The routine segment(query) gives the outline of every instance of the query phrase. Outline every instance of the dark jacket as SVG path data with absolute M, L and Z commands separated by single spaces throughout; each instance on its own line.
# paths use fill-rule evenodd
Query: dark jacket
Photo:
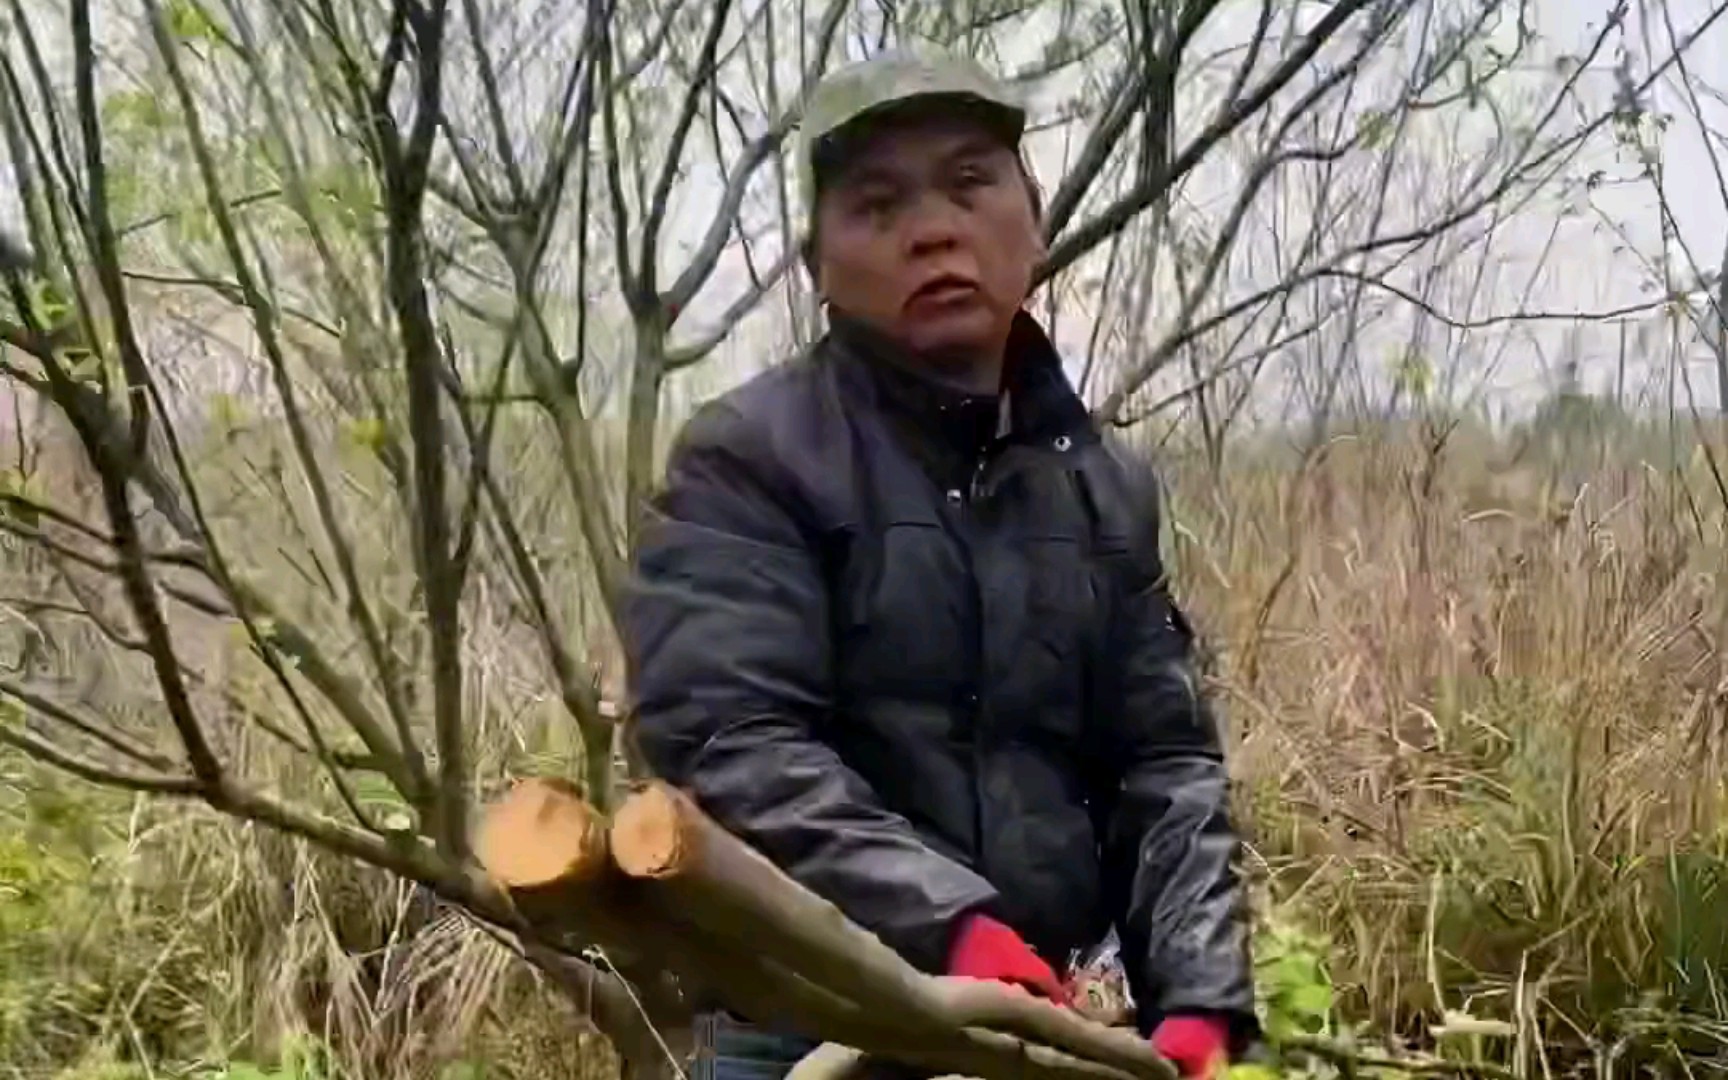
M 1171 600 L 1159 556 L 1156 485 L 1101 438 L 1041 328 L 1022 315 L 1012 341 L 1006 426 L 994 398 L 968 398 L 902 369 L 883 342 L 843 318 L 805 357 L 772 369 L 704 406 L 685 426 L 670 456 L 666 484 L 649 509 L 625 617 L 639 750 L 658 775 L 692 790 L 711 816 L 926 971 L 941 969 L 957 915 L 982 909 L 1011 924 L 1057 969 L 1116 925 L 1145 1031 L 1168 1011 L 1219 1010 L 1243 1038 L 1253 1033 L 1253 999 L 1218 730 L 1196 687 L 1189 627 Z

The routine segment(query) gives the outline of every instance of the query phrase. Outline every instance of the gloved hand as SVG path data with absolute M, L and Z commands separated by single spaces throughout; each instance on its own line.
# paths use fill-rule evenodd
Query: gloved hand
M 1181 1076 L 1193 1080 L 1213 1080 L 1222 1076 L 1226 1060 L 1226 1049 L 1228 1042 L 1228 1028 L 1221 1019 L 1210 1015 L 1170 1015 L 1161 1022 L 1152 1035 L 1152 1045 L 1161 1055 L 1176 1065 Z
M 1068 1005 L 1068 992 L 1051 967 L 1012 929 L 989 916 L 973 914 L 964 917 L 954 938 L 949 954 L 948 973 L 953 976 L 1005 982 L 1037 994 L 1061 1005 Z

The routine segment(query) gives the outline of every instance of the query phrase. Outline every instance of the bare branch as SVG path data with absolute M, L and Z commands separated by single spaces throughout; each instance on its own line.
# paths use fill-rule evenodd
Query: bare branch
M 117 732 L 109 730 L 100 722 L 85 718 L 22 685 L 10 680 L 0 679 L 0 696 L 12 699 L 33 712 L 55 723 L 66 727 L 138 764 L 157 772 L 166 773 L 173 767 L 174 762 L 144 747 L 138 745 Z
M 672 188 L 681 164 L 685 143 L 708 85 L 716 76 L 716 55 L 721 37 L 732 6 L 732 0 L 712 0 L 712 13 L 696 71 L 686 91 L 665 150 L 660 172 L 643 219 L 638 287 L 645 298 L 656 294 L 657 258 L 659 233 L 667 211 Z
M 387 158 L 385 181 L 389 190 L 387 234 L 389 291 L 402 343 L 412 444 L 418 554 L 431 647 L 434 719 L 440 774 L 433 831 L 443 851 L 460 859 L 467 851 L 468 763 L 462 724 L 462 665 L 459 651 L 462 579 L 451 559 L 440 386 L 443 361 L 431 316 L 421 258 L 420 230 L 429 159 L 441 109 L 445 2 L 438 0 L 429 8 L 409 15 L 417 59 L 418 95 L 414 120 L 403 155 Z
M 611 205 L 616 269 L 624 298 L 633 313 L 645 309 L 647 299 L 644 295 L 638 268 L 633 267 L 628 241 L 629 217 L 625 196 L 621 167 L 621 153 L 616 114 L 616 96 L 606 90 L 613 84 L 612 56 L 614 47 L 608 30 L 613 4 L 610 0 L 589 0 L 587 17 L 600 27 L 598 78 L 602 117 L 603 162 Z
M 1096 216 L 1083 223 L 1053 244 L 1037 279 L 1040 283 L 1065 269 L 1158 200 L 1178 179 L 1190 172 L 1211 149 L 1264 106 L 1299 73 L 1352 18 L 1379 0 L 1338 0 L 1252 93 L 1233 103 L 1227 111 L 1208 125 L 1176 156 L 1167 169 L 1145 179 Z M 1371 29 L 1375 37 L 1385 34 L 1389 21 Z
M 224 199 L 197 105 L 180 67 L 177 52 L 157 0 L 146 0 L 157 49 L 180 103 L 192 151 L 204 188 L 206 203 L 214 219 L 267 356 L 272 377 L 301 467 L 344 580 L 349 610 L 378 669 L 384 697 L 397 726 L 398 751 L 402 756 L 412 785 L 401 793 L 412 803 L 427 808 L 431 794 L 425 766 L 409 726 L 396 663 L 384 644 L 362 590 L 352 548 L 339 524 L 335 506 L 321 472 L 297 404 L 297 397 L 275 329 L 274 307 L 258 287 Z
M 727 338 L 740 322 L 754 310 L 765 296 L 776 287 L 799 261 L 800 255 L 796 247 L 782 252 L 778 260 L 729 306 L 712 327 L 698 339 L 686 345 L 669 347 L 666 355 L 665 370 L 669 373 L 694 365 L 704 359 Z
M 12 726 L 0 725 L 0 744 L 9 745 L 27 755 L 89 782 L 143 793 L 186 796 L 200 795 L 204 789 L 204 783 L 195 777 L 127 771 L 102 765 L 56 747 L 52 743 Z
M 713 272 L 725 248 L 753 176 L 758 168 L 777 152 L 801 115 L 802 96 L 825 66 L 843 18 L 849 7 L 847 0 L 831 0 L 822 21 L 798 100 L 786 109 L 776 121 L 744 151 L 728 177 L 717 211 L 690 262 L 679 275 L 665 295 L 666 308 L 675 316 L 686 309 Z

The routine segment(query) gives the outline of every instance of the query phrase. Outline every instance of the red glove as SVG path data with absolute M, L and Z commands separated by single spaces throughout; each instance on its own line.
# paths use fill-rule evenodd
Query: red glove
M 1161 1055 L 1176 1065 L 1182 1077 L 1210 1080 L 1220 1075 L 1225 1062 L 1228 1030 L 1224 1022 L 1216 1017 L 1196 1015 L 1172 1015 L 1162 1021 L 1152 1035 L 1152 1045 Z
M 974 914 L 964 917 L 950 950 L 948 969 L 950 975 L 975 979 L 1005 982 L 1030 991 L 1061 1005 L 1068 1004 L 1068 992 L 1050 966 L 1011 928 L 985 915 Z

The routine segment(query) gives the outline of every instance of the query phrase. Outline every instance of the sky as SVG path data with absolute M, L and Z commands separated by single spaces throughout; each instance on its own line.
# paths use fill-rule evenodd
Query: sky
M 1650 262 L 1664 251 L 1657 201 L 1650 183 L 1636 181 L 1571 192 L 1566 215 L 1557 196 L 1539 198 L 1497 225 L 1489 241 L 1464 245 L 1480 233 L 1480 220 L 1385 280 L 1426 297 L 1450 319 L 1493 324 L 1465 332 L 1446 329 L 1381 290 L 1364 300 L 1374 319 L 1347 335 L 1335 326 L 1292 351 L 1265 378 L 1259 415 L 1275 418 L 1317 366 L 1342 349 L 1373 379 L 1414 349 L 1455 379 L 1453 390 L 1521 408 L 1541 397 L 1565 357 L 1577 358 L 1587 387 L 1604 390 L 1616 380 L 1624 335 L 1636 344 L 1624 380 L 1633 396 L 1660 383 L 1651 376 L 1670 370 L 1669 326 L 1661 312 L 1633 316 L 1629 335 L 1615 322 L 1502 320 L 1514 312 L 1596 313 L 1651 301 Z M 1424 223 L 1465 174 L 1490 164 L 1494 143 L 1485 111 L 1451 106 L 1421 114 L 1389 160 L 1383 151 L 1358 153 L 1336 171 L 1332 204 L 1315 202 L 1316 171 L 1280 173 L 1254 205 L 1209 302 L 1223 304 L 1271 284 L 1323 204 L 1333 216 L 1315 241 L 1326 254 L 1372 235 L 1377 207 L 1381 233 Z M 1655 105 L 1676 115 L 1660 139 L 1665 188 L 1676 225 L 1669 257 L 1680 266 L 1680 247 L 1712 271 L 1721 262 L 1728 237 L 1728 200 L 1719 189 L 1707 142 L 1671 79 L 1659 86 Z M 1498 78 L 1490 90 L 1509 116 L 1526 115 L 1553 91 L 1557 57 L 1578 53 L 1602 24 L 1609 0 L 1527 0 L 1528 23 L 1540 34 L 1517 69 Z M 1173 201 L 1172 221 L 1196 266 L 1239 192 L 1245 167 L 1255 156 L 1253 124 L 1196 167 Z M 1256 0 L 1226 0 L 1190 50 L 1190 57 L 1218 59 L 1194 65 L 1179 92 L 1178 144 L 1211 116 L 1259 8 Z M 788 344 L 782 299 L 770 299 L 715 355 L 674 387 L 677 395 L 703 397 L 782 357 Z M 663 234 L 663 266 L 682 266 L 712 216 L 720 188 L 715 167 L 692 161 Z M 1177 284 L 1167 271 L 1155 281 L 1143 329 L 1109 348 L 1109 361 L 1134 360 L 1167 332 L 1181 304 Z M 1392 104 L 1408 57 L 1391 51 L 1370 62 L 1341 131 Z M 745 286 L 744 260 L 733 250 L 678 329 L 694 335 Z M 1083 292 L 1064 293 L 1056 330 L 1076 378 L 1098 308 Z M 996 64 L 1011 70 L 1037 58 L 1053 19 L 1047 15 L 994 38 Z M 1035 135 L 1028 150 L 1034 172 L 1053 190 L 1063 173 L 1076 129 L 1058 127 Z M 1728 88 L 1728 19 L 1722 19 L 1687 54 L 1691 73 Z M 1594 171 L 1608 178 L 1635 175 L 1635 166 L 1604 133 L 1566 173 L 1575 181 Z M 1612 45 L 1580 80 L 1579 93 L 1600 109 L 1614 90 Z M 1707 350 L 1690 331 L 1685 336 L 1696 400 L 1708 406 L 1716 399 Z M 1667 10 L 1682 32 L 1706 18 L 1716 0 L 1668 0 Z M 549 69 L 524 73 L 522 111 L 530 116 L 555 82 Z M 1075 73 L 1044 85 L 1033 103 L 1042 116 L 1073 89 Z M 1707 126 L 1728 133 L 1728 105 L 1706 96 L 1701 102 Z M 1392 178 L 1384 205 L 1368 197 L 1375 170 L 1385 162 Z M 16 224 L 16 207 L 5 182 L 0 184 L 0 223 Z M 1640 50 L 1642 5 L 1633 5 L 1626 22 L 1631 43 Z M 1075 271 L 1074 279 L 1101 276 L 1102 250 Z M 1227 343 L 1207 341 L 1202 364 L 1227 359 Z M 1505 17 L 1493 38 L 1504 49 L 1516 39 L 1513 21 Z M 1421 6 L 1404 28 L 1402 48 L 1415 49 Z M 1304 304 L 1344 295 L 1332 286 L 1306 295 Z M 845 42 L 853 56 L 863 52 L 866 33 L 852 33 Z M 1456 14 L 1465 0 L 1444 0 L 1435 9 Z M 1311 2 L 1299 10 L 1312 19 L 1327 6 Z M 567 0 L 546 0 L 540 10 L 556 14 Z M 623 354 L 625 342 L 616 334 L 601 339 Z M 1342 55 L 1335 50 L 1321 56 L 1320 72 Z M 1179 386 L 1178 372 L 1169 372 L 1160 388 Z M 1359 269 L 1378 277 L 1379 265 L 1372 260 Z M 541 67 L 568 61 L 554 52 Z M 1552 131 L 1575 120 L 1562 113 Z M 1092 389 L 1110 387 L 1107 371 Z
M 1435 279 L 1439 305 L 1455 320 L 1495 320 L 1516 312 L 1596 314 L 1652 301 L 1659 286 L 1649 267 L 1663 249 L 1657 198 L 1649 182 L 1637 182 L 1572 192 L 1572 214 L 1562 218 L 1557 198 L 1537 199 L 1497 228 L 1484 256 L 1480 244 L 1463 257 L 1447 248 L 1421 273 Z M 1367 371 L 1382 370 L 1419 335 L 1439 366 L 1457 367 L 1457 389 L 1514 409 L 1527 408 L 1552 386 L 1566 357 L 1576 358 L 1588 389 L 1606 390 L 1615 382 L 1625 320 L 1635 354 L 1622 381 L 1628 397 L 1657 392 L 1651 376 L 1671 369 L 1667 318 L 1658 312 L 1582 326 L 1565 319 L 1507 322 L 1438 339 L 1431 319 L 1424 329 L 1409 306 L 1393 302 L 1352 344 Z M 1722 259 L 1728 214 L 1697 125 L 1688 117 L 1685 99 L 1666 81 L 1659 85 L 1654 106 L 1676 114 L 1658 142 L 1678 238 L 1702 266 L 1713 271 Z M 1383 231 L 1431 219 L 1441 188 L 1487 160 L 1492 144 L 1485 112 L 1467 115 L 1456 106 L 1414 127 L 1405 142 Z M 1517 69 L 1498 78 L 1490 89 L 1514 116 L 1552 100 L 1557 57 L 1580 54 L 1604 24 L 1605 0 L 1529 0 L 1529 23 L 1540 34 Z M 1275 279 L 1270 208 L 1279 208 L 1286 229 L 1314 207 L 1296 184 L 1273 183 L 1244 229 L 1219 299 L 1246 295 Z M 1175 213 L 1201 241 L 1214 232 L 1240 188 L 1244 149 L 1239 143 L 1206 160 L 1178 195 Z M 725 350 L 733 364 L 700 375 L 706 391 L 737 379 L 736 370 L 768 362 L 779 328 L 750 325 Z M 1227 3 L 1190 51 L 1196 57 L 1227 53 L 1248 39 L 1257 3 Z M 1190 135 L 1215 104 L 1231 68 L 1224 62 L 1203 68 L 1183 87 L 1182 130 Z M 1576 181 L 1597 170 L 1608 178 L 1636 175 L 1636 163 L 1603 132 L 1566 172 Z M 1728 88 L 1728 20 L 1723 19 L 1693 45 L 1688 60 L 1693 76 L 1719 72 Z M 1616 50 L 1611 44 L 1578 82 L 1578 95 L 1601 109 L 1612 99 Z M 1058 130 L 1036 137 L 1030 159 L 1048 189 L 1062 173 L 1068 133 Z M 1379 93 L 1354 104 L 1357 115 L 1395 100 L 1390 79 L 1404 71 L 1405 57 L 1388 54 L 1363 81 Z M 1068 298 L 1058 339 L 1072 353 L 1082 351 L 1091 328 L 1085 301 Z M 1716 391 L 1707 353 L 1691 329 L 1685 334 L 1698 403 L 1713 405 Z M 1165 280 L 1153 297 L 1146 337 L 1155 341 L 1179 305 L 1173 285 Z M 1707 0 L 1671 0 L 1668 11 L 1681 32 L 1703 21 L 1712 9 Z M 1021 54 L 1002 58 L 1005 69 L 1034 55 L 1038 35 L 1030 28 L 1004 46 Z M 1719 100 L 1702 100 L 1706 124 L 1728 133 L 1728 111 Z M 1334 249 L 1369 235 L 1365 222 L 1328 239 Z M 1517 35 L 1508 17 L 1493 39 L 1509 50 Z M 1639 11 L 1629 13 L 1626 33 L 1641 49 Z M 1362 155 L 1348 165 L 1358 174 L 1373 168 L 1373 155 Z M 1420 278 L 1406 273 L 1390 279 L 1413 291 Z M 1267 380 L 1268 397 L 1287 392 L 1276 377 Z M 1655 51 L 1666 56 L 1661 27 L 1653 26 Z M 1564 111 L 1548 129 L 1557 132 L 1575 118 Z M 1066 88 L 1056 85 L 1044 102 L 1059 98 Z M 699 218 L 700 202 L 682 208 Z

